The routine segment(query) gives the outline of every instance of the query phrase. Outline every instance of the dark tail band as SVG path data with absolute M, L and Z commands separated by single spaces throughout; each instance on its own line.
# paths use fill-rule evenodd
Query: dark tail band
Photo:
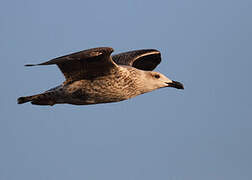
M 32 100 L 31 97 L 32 96 L 27 96 L 29 97 L 20 97 L 17 99 L 17 103 L 20 104 L 22 104 L 28 102 Z

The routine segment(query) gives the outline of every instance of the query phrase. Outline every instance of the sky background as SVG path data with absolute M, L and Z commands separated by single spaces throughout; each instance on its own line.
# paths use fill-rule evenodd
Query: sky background
M 95 0 L 75 0 L 71 1 L 61 0 L 1 0 L 0 5 L 0 79 L 1 83 L 0 108 L 0 180 L 7 180 L 121 180 L 225 180 L 252 180 L 252 113 L 252 87 L 251 83 L 252 53 L 252 0 L 246 0 L 151 0 L 130 0 L 126 1 L 114 0 L 99 1 Z M 162 61 L 156 70 L 175 80 L 183 82 L 185 87 L 184 91 L 171 88 L 164 88 L 123 102 L 88 106 L 56 105 L 52 107 L 36 106 L 30 104 L 16 105 L 17 97 L 39 93 L 60 84 L 65 79 L 56 66 L 38 67 L 29 68 L 22 66 L 27 63 L 39 63 L 55 57 L 82 50 L 100 46 L 112 46 L 116 53 L 135 49 L 152 48 L 160 50 L 162 54 Z

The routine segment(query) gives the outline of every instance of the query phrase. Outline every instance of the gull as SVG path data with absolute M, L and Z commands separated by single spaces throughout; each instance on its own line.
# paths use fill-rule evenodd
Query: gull
M 111 56 L 111 54 L 114 50 L 110 47 L 98 47 L 63 56 L 38 64 L 28 64 L 24 66 L 39 66 L 56 64 L 63 74 L 66 80 L 60 85 L 54 88 L 48 90 L 42 93 L 30 96 L 20 97 L 17 100 L 18 104 L 22 104 L 28 102 L 35 105 L 48 105 L 63 104 L 84 105 L 116 102 L 126 100 L 135 96 L 155 90 L 160 88 L 169 87 L 180 89 L 184 89 L 183 84 L 177 81 L 170 80 L 170 79 L 161 73 L 152 71 L 161 61 L 161 54 L 158 50 L 152 49 L 144 49 L 125 52 Z

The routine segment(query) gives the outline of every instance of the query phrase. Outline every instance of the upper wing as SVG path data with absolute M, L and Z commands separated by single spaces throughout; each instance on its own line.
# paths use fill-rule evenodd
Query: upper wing
M 161 55 L 159 51 L 154 49 L 142 49 L 144 50 L 140 50 L 130 51 L 122 53 L 112 56 L 113 61 L 118 64 L 121 65 L 125 65 L 132 66 L 138 69 L 151 71 L 151 70 L 155 69 L 157 65 L 161 62 Z
M 94 48 L 86 50 L 56 58 L 46 62 L 38 64 L 27 64 L 26 66 L 42 65 L 46 65 L 57 64 L 57 65 L 60 69 L 64 75 L 66 79 L 66 83 L 82 79 L 88 79 L 93 78 L 98 76 L 102 76 L 107 74 L 110 73 L 111 69 L 112 69 L 118 66 L 113 62 L 113 61 L 110 55 L 113 51 L 113 49 L 109 47 L 101 47 L 97 48 Z

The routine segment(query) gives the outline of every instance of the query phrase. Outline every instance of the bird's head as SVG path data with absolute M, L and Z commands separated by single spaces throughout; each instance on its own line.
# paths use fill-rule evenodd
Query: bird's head
M 171 80 L 164 75 L 158 72 L 149 71 L 145 71 L 145 87 L 150 91 L 161 88 L 166 87 L 171 87 L 179 89 L 184 89 L 184 88 L 183 84 L 177 81 L 175 81 Z

